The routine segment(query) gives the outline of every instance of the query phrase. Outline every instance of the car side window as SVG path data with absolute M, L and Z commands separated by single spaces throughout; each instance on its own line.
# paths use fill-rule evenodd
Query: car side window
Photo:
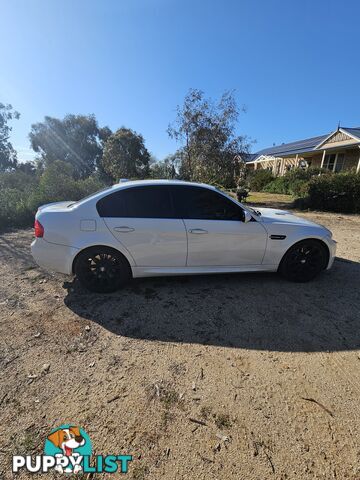
M 170 194 L 168 186 L 155 186 L 133 187 L 120 190 L 100 199 L 97 203 L 97 208 L 98 212 L 101 217 L 119 217 L 142 218 L 174 218 L 174 213 Z
M 179 218 L 190 219 L 219 220 L 225 220 L 242 221 L 244 217 L 243 210 L 233 202 L 222 195 L 210 189 L 200 187 L 182 186 L 175 186 L 171 189 L 174 201 L 176 213 Z

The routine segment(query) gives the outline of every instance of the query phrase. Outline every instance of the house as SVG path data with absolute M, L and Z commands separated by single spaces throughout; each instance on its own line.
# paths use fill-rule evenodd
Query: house
M 281 176 L 291 169 L 296 168 L 320 167 L 335 172 L 339 172 L 353 169 L 360 172 L 360 127 L 356 128 L 339 127 L 329 134 L 310 138 L 294 142 L 271 147 L 262 150 L 254 154 L 248 156 L 246 163 L 247 167 L 254 170 L 261 169 L 270 169 L 275 176 Z

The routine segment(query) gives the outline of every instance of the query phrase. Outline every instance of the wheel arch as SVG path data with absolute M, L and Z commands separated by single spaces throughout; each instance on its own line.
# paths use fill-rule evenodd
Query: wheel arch
M 78 251 L 72 262 L 72 274 L 76 273 L 75 272 L 75 268 L 76 262 L 81 254 L 88 250 L 91 250 L 95 248 L 101 248 L 114 251 L 117 254 L 121 255 L 128 265 L 129 269 L 132 275 L 132 268 L 131 264 L 129 260 L 124 253 L 117 249 L 111 246 L 102 244 L 97 244 L 95 245 L 91 245 L 83 248 Z
M 308 240 L 314 241 L 318 243 L 323 247 L 324 247 L 327 255 L 326 264 L 324 268 L 324 270 L 326 269 L 329 263 L 330 257 L 330 251 L 329 247 L 325 241 L 321 239 L 314 237 L 307 237 L 302 239 L 295 242 L 289 246 L 283 255 L 279 263 L 278 267 L 278 271 L 280 271 L 283 262 L 286 256 L 290 249 L 291 249 L 296 245 Z

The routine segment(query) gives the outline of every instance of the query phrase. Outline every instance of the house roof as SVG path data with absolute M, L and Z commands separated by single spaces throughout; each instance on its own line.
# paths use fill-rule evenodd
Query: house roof
M 253 161 L 257 158 L 262 155 L 277 156 L 291 155 L 295 154 L 300 153 L 310 152 L 316 149 L 317 146 L 322 143 L 334 133 L 336 133 L 336 131 L 328 134 L 314 137 L 289 143 L 279 145 L 263 149 L 255 153 L 255 157 L 246 161 Z M 360 127 L 352 128 L 345 127 L 341 127 L 341 131 L 355 137 L 359 139 L 360 144 Z
M 350 127 L 341 127 L 341 131 L 342 130 L 349 133 L 350 134 L 360 139 L 360 127 L 354 127 L 356 128 Z
M 252 154 L 245 154 L 240 157 L 246 162 L 244 163 L 247 163 L 253 161 L 258 157 L 258 154 L 256 153 Z

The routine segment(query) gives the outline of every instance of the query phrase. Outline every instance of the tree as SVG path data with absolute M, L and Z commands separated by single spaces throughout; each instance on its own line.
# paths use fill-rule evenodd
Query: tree
M 169 125 L 168 134 L 182 145 L 178 154 L 182 159 L 180 170 L 181 175 L 187 179 L 212 183 L 219 183 L 227 187 L 235 185 L 239 174 L 239 168 L 238 155 L 248 152 L 249 144 L 245 136 L 236 136 L 235 129 L 239 114 L 239 110 L 232 92 L 225 92 L 217 103 L 205 98 L 203 92 L 192 88 L 186 95 L 183 106 L 177 106 L 177 116 L 175 122 Z
M 8 104 L 4 104 L 0 102 L 0 171 L 5 171 L 10 170 L 16 167 L 17 163 L 17 156 L 16 152 L 11 143 L 9 139 L 12 128 L 8 124 L 8 122 L 14 119 L 19 119 L 20 115 L 18 112 L 13 110 L 12 105 Z
M 115 180 L 122 178 L 144 178 L 149 175 L 150 154 L 145 146 L 143 137 L 139 134 L 130 129 L 122 127 L 108 138 L 104 148 L 102 163 L 105 172 Z
M 27 161 L 27 162 L 18 163 L 16 167 L 16 171 L 22 172 L 28 175 L 35 175 L 37 171 L 37 166 L 35 162 L 31 161 Z
M 32 125 L 29 137 L 33 150 L 39 154 L 38 161 L 46 166 L 58 160 L 68 163 L 72 166 L 75 178 L 85 178 L 94 172 L 101 164 L 104 144 L 111 134 L 111 130 L 107 127 L 99 128 L 97 121 L 94 115 L 66 115 L 63 120 L 47 116 L 45 117 L 44 122 L 40 122 Z
M 157 179 L 174 179 L 177 175 L 177 171 L 179 167 L 179 159 L 176 154 L 172 154 L 167 156 L 164 160 L 160 161 L 155 161 L 151 164 L 150 169 L 150 177 Z

